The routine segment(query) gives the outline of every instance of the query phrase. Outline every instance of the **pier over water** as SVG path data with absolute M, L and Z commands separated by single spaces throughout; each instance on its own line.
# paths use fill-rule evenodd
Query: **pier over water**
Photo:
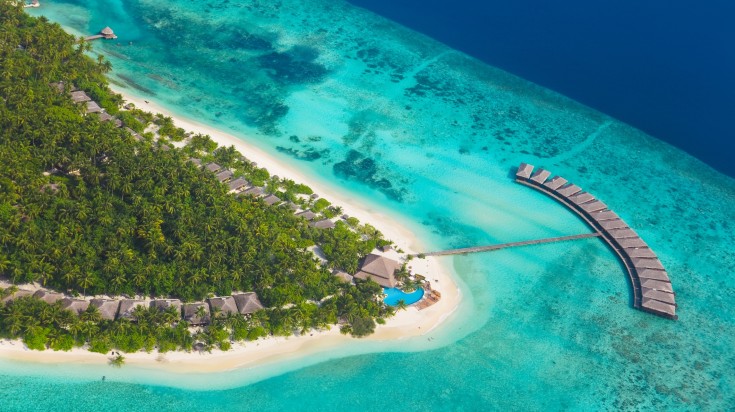
M 675 296 L 668 274 L 655 254 L 641 238 L 615 213 L 607 208 L 605 204 L 577 186 L 558 176 L 548 180 L 552 173 L 539 168 L 534 174 L 534 166 L 522 162 L 516 173 L 516 182 L 540 191 L 560 202 L 574 212 L 596 231 L 618 257 L 626 270 L 633 290 L 633 307 L 638 309 L 671 319 L 677 319 Z

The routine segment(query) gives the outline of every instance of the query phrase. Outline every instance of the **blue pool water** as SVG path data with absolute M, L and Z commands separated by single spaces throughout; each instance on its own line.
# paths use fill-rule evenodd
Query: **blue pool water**
M 384 292 L 386 296 L 384 300 L 385 304 L 392 306 L 396 306 L 399 300 L 403 300 L 405 304 L 410 305 L 419 301 L 423 297 L 424 293 L 424 288 L 417 288 L 414 292 L 407 293 L 397 288 L 384 288 Z

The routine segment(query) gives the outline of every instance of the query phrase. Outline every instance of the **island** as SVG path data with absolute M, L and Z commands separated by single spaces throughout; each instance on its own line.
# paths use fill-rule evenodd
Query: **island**
M 411 269 L 411 254 L 398 248 L 371 224 L 361 222 L 302 183 L 274 175 L 231 146 L 218 145 L 210 136 L 179 127 L 171 117 L 141 109 L 110 89 L 105 75 L 112 67 L 104 58 L 90 59 L 91 44 L 64 32 L 59 25 L 24 14 L 20 5 L 0 1 L 2 20 L 0 91 L 0 175 L 0 338 L 21 341 L 28 349 L 63 351 L 79 348 L 102 354 L 114 353 L 111 364 L 122 364 L 122 353 L 229 350 L 234 343 L 317 333 L 337 327 L 342 334 L 364 338 L 408 304 L 402 299 L 386 305 L 384 292 L 418 295 L 417 308 L 426 308 L 440 299 L 441 293 L 432 289 L 431 282 Z

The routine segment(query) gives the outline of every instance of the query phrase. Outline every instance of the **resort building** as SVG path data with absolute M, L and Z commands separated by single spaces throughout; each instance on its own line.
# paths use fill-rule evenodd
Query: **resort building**
M 227 296 L 225 297 L 217 297 L 209 298 L 208 300 L 210 307 L 210 313 L 233 314 L 238 313 L 238 309 L 235 301 L 232 296 Z
M 134 312 L 137 307 L 141 307 L 146 308 L 146 302 L 142 300 L 125 299 L 120 302 L 118 318 L 123 318 L 132 319 L 134 316 Z
M 206 170 L 210 172 L 215 173 L 219 172 L 221 170 L 221 166 L 215 163 L 210 163 L 205 166 Z
M 355 278 L 365 280 L 370 279 L 384 287 L 391 288 L 396 286 L 397 282 L 394 276 L 396 270 L 398 270 L 401 266 L 399 262 L 386 258 L 386 257 L 374 254 L 370 254 L 365 259 L 359 271 L 354 276 Z
M 89 307 L 90 301 L 75 299 L 66 298 L 61 301 L 62 303 L 61 307 L 63 309 L 71 311 L 73 314 L 78 315 L 83 312 Z
M 87 107 L 86 108 L 86 112 L 87 114 L 94 113 L 101 113 L 102 109 L 96 102 L 92 101 L 87 101 L 89 102 L 86 102 Z
M 104 299 L 92 299 L 90 302 L 90 306 L 96 307 L 102 319 L 107 320 L 114 320 L 118 312 L 120 302 L 116 300 Z
M 281 200 L 281 199 L 276 196 L 272 194 L 267 196 L 262 200 L 269 206 L 273 205 L 282 201 Z
M 210 323 L 210 312 L 208 304 L 203 302 L 196 302 L 182 305 L 183 316 L 183 320 L 187 321 L 190 325 L 195 326 L 202 325 L 206 325 Z
M 313 212 L 310 210 L 305 210 L 305 211 L 297 213 L 296 216 L 301 217 L 309 221 L 311 221 L 315 219 L 317 215 Z
M 239 191 L 249 186 L 249 182 L 245 179 L 241 177 L 238 178 L 230 182 L 229 181 L 228 186 L 230 193 L 234 193 Z
M 88 102 L 92 100 L 86 93 L 86 92 L 79 90 L 78 90 L 70 92 L 73 103 L 79 103 Z
M 257 294 L 254 292 L 235 294 L 232 297 L 236 304 L 239 314 L 245 315 L 253 313 L 264 308 L 264 307 L 259 300 Z
M 314 227 L 320 229 L 331 229 L 335 227 L 335 223 L 332 221 L 328 219 L 324 219 L 310 224 Z
M 176 308 L 177 313 L 181 313 L 182 304 L 180 300 L 176 299 L 156 299 L 151 302 L 150 307 L 158 309 L 164 311 L 171 307 Z
M 226 169 L 216 174 L 216 178 L 222 183 L 227 181 L 228 180 L 233 177 L 234 173 L 231 171 Z
M 12 300 L 33 295 L 34 293 L 33 291 L 23 290 L 17 290 L 17 291 L 5 297 L 0 300 L 4 303 L 6 303 L 12 301 Z
M 38 290 L 32 295 L 35 297 L 49 304 L 52 304 L 64 298 L 64 295 L 60 293 L 46 291 L 44 290 Z
M 264 189 L 263 188 L 258 186 L 254 186 L 242 192 L 242 194 L 250 196 L 258 196 L 263 194 L 264 193 Z

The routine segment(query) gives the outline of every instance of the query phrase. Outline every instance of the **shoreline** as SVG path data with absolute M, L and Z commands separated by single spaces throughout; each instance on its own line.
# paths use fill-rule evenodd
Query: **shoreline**
M 210 373 L 230 371 L 280 363 L 289 360 L 346 348 L 353 346 L 359 349 L 355 354 L 372 352 L 363 343 L 381 343 L 388 344 L 422 336 L 434 330 L 447 320 L 457 309 L 462 298 L 460 290 L 452 275 L 453 269 L 448 261 L 442 262 L 434 256 L 410 261 L 413 272 L 421 274 L 431 281 L 432 288 L 439 291 L 442 297 L 437 303 L 420 311 L 415 307 L 411 306 L 386 320 L 386 324 L 377 326 L 373 334 L 361 339 L 341 335 L 336 324 L 328 331 L 312 331 L 307 335 L 284 337 L 270 337 L 247 343 L 234 343 L 232 349 L 225 352 L 216 350 L 211 353 L 170 352 L 165 354 L 138 352 L 124 355 L 126 364 L 146 369 L 177 373 Z M 425 250 L 420 239 L 395 217 L 369 207 L 349 194 L 307 176 L 261 149 L 242 140 L 233 135 L 210 126 L 171 112 L 148 99 L 149 103 L 112 85 L 111 90 L 122 95 L 124 100 L 145 111 L 170 117 L 174 120 L 175 125 L 187 131 L 207 135 L 220 146 L 233 146 L 246 157 L 271 173 L 309 186 L 320 196 L 343 208 L 343 212 L 373 226 L 404 252 L 414 254 Z M 55 352 L 49 349 L 41 352 L 29 350 L 19 341 L 0 340 L 0 359 L 48 364 L 107 365 L 110 356 L 91 352 L 77 347 L 70 352 Z

